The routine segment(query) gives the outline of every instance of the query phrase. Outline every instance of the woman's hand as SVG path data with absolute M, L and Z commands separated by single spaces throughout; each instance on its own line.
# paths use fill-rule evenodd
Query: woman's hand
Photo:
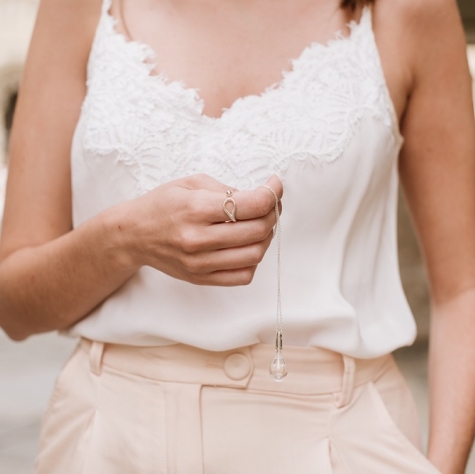
M 275 223 L 275 196 L 267 189 L 262 187 L 252 191 L 237 191 L 220 183 L 207 175 L 195 175 L 165 184 L 141 197 L 118 206 L 119 213 L 116 228 L 124 239 L 124 251 L 130 255 L 137 266 L 148 265 L 173 277 L 199 285 L 230 286 L 249 284 L 252 280 L 257 266 L 261 261 L 271 242 Z M 223 211 L 223 203 L 227 197 L 225 192 L 228 188 L 234 191 L 233 198 L 236 204 L 236 222 L 226 223 L 229 219 Z M 275 175 L 266 182 L 276 193 L 280 200 L 283 192 L 282 183 Z
M 251 283 L 257 265 L 262 259 L 272 239 L 272 228 L 275 223 L 275 197 L 268 189 L 260 188 L 253 191 L 236 191 L 233 197 L 236 203 L 237 223 L 225 223 L 226 216 L 222 208 L 227 187 L 206 176 L 198 175 L 165 184 L 137 199 L 120 204 L 97 215 L 73 230 L 33 245 L 24 245 L 4 253 L 0 261 L 0 325 L 12 339 L 21 340 L 32 334 L 64 328 L 78 321 L 128 280 L 142 265 L 149 265 L 169 275 L 195 284 L 229 286 Z M 267 181 L 280 199 L 282 195 L 282 183 L 274 176 Z M 6 234 L 8 245 L 17 223 L 12 222 L 11 231 Z

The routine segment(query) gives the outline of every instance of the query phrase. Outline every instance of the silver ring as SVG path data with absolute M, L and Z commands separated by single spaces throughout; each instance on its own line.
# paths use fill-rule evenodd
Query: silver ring
M 223 203 L 223 209 L 224 213 L 228 216 L 230 220 L 224 222 L 237 222 L 235 215 L 236 211 L 236 204 L 234 200 L 230 197 L 228 197 Z M 230 212 L 226 207 L 228 203 L 232 203 L 232 208 Z M 227 196 L 231 196 L 233 191 L 226 191 Z M 228 192 L 232 193 L 228 195 Z

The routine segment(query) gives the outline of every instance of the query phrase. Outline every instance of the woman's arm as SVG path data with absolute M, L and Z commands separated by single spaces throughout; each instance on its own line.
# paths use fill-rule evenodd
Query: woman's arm
M 0 248 L 0 325 L 12 339 L 22 339 L 34 333 L 67 327 L 86 315 L 144 265 L 149 265 L 174 277 L 201 285 L 240 285 L 249 283 L 272 238 L 272 227 L 275 222 L 273 195 L 263 188 L 250 192 L 235 193 L 238 222 L 231 225 L 223 223 L 225 216 L 222 209 L 225 186 L 206 176 L 194 176 L 166 184 L 137 199 L 123 203 L 96 216 L 72 231 L 70 169 L 69 159 L 72 137 L 85 93 L 86 65 L 100 10 L 100 0 L 42 0 L 23 79 L 11 139 L 9 180 Z M 282 189 L 279 179 L 272 176 L 269 183 L 281 197 Z
M 475 431 L 475 129 L 470 78 L 466 56 L 464 35 L 455 0 L 419 0 L 415 2 L 406 2 L 399 24 L 404 25 L 403 44 L 412 74 L 411 92 L 402 125 L 406 141 L 400 159 L 400 173 L 406 196 L 422 247 L 430 282 L 432 311 L 429 370 L 431 407 L 430 412 L 430 436 L 428 457 L 445 474 L 463 474 Z
M 18 321 L 7 319 L 7 314 L 17 309 L 23 312 L 9 295 L 11 286 L 15 285 L 18 298 L 22 300 L 36 281 L 46 282 L 52 278 L 51 268 L 55 259 L 46 253 L 29 255 L 31 250 L 68 232 L 71 228 L 71 198 L 69 153 L 72 135 L 86 90 L 85 83 L 86 64 L 100 10 L 100 0 L 75 0 L 68 2 L 57 0 L 43 0 L 40 6 L 20 89 L 11 138 L 9 175 L 0 249 L 0 325 L 14 338 L 22 338 L 24 333 L 17 325 Z M 38 271 L 32 270 L 33 260 L 45 260 L 43 265 L 38 261 Z M 25 267 L 24 272 L 30 271 L 21 278 L 17 274 L 20 265 Z M 26 298 L 25 306 L 35 307 L 34 303 Z M 60 264 L 67 264 L 61 255 Z M 44 307 L 49 303 L 42 299 Z

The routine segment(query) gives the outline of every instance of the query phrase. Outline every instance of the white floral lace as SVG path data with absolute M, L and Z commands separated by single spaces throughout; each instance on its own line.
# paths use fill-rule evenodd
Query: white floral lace
M 115 30 L 115 21 L 109 13 L 112 0 L 105 0 L 88 67 L 88 92 L 82 110 L 83 131 L 80 144 L 88 153 L 107 159 L 110 154 L 128 165 L 136 181 L 137 195 L 142 194 L 165 182 L 195 173 L 206 173 L 226 184 L 241 189 L 252 188 L 264 182 L 271 173 L 282 174 L 292 160 L 315 160 L 321 164 L 330 163 L 340 157 L 354 135 L 361 120 L 366 117 L 376 118 L 392 129 L 396 142 L 400 137 L 392 102 L 389 96 L 373 34 L 370 8 L 366 8 L 359 23 L 350 23 L 351 33 L 347 38 L 340 34 L 326 44 L 311 43 L 292 64 L 292 70 L 282 73 L 282 79 L 259 95 L 250 95 L 236 100 L 218 119 L 203 115 L 204 104 L 196 89 L 189 88 L 179 81 L 169 81 L 162 75 L 152 75 L 154 52 L 146 44 L 128 40 Z

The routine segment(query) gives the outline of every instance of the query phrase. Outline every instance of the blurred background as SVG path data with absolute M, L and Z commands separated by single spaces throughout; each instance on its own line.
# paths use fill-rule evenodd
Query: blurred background
M 9 341 L 0 328 L 0 474 L 26 474 L 32 471 L 42 413 L 46 405 L 58 372 L 75 345 L 75 341 L 52 334 L 33 337 L 22 343 Z M 404 203 L 400 198 L 398 228 L 400 265 L 404 288 L 418 324 L 418 339 L 413 347 L 401 349 L 396 354 L 397 360 L 407 379 L 415 396 L 424 428 L 425 443 L 427 439 L 428 400 L 427 389 L 427 342 L 429 326 L 429 299 L 424 266 Z M 7 146 L 20 78 L 37 10 L 38 0 L 0 0 L 0 228 L 3 209 L 5 185 L 8 165 Z M 459 0 L 467 38 L 467 53 L 475 83 L 475 0 Z M 475 452 L 472 456 L 467 473 L 475 474 Z

